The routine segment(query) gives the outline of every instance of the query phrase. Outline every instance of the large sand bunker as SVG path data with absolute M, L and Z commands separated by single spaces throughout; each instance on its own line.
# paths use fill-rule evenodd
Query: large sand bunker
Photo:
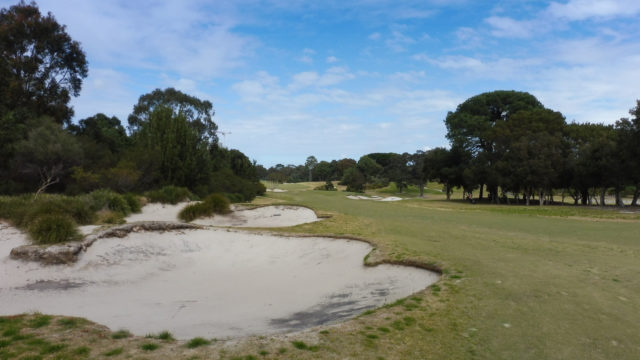
M 223 338 L 259 334 L 269 334 L 302 329 L 347 319 L 364 311 L 409 295 L 437 281 L 438 274 L 417 268 L 387 265 L 363 267 L 363 258 L 372 247 L 363 242 L 322 238 L 299 238 L 264 235 L 218 229 L 173 231 L 161 233 L 147 232 L 133 233 L 124 238 L 99 239 L 74 265 L 49 267 L 8 259 L 10 248 L 26 243 L 25 236 L 12 227 L 0 226 L 0 314 L 5 315 L 31 311 L 84 317 L 106 325 L 113 329 L 126 328 L 139 335 L 166 330 L 183 339 L 198 336 Z

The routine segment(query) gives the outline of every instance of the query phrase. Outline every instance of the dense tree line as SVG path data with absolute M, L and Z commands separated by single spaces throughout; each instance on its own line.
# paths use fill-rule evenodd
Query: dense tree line
M 530 93 L 512 91 L 495 91 L 475 96 L 460 104 L 455 111 L 448 113 L 445 121 L 450 147 L 401 154 L 391 153 L 374 153 L 363 156 L 357 161 L 350 159 L 328 161 L 307 161 L 305 165 L 278 165 L 260 173 L 261 178 L 282 182 L 337 180 L 348 186 L 348 190 L 357 191 L 384 186 L 393 181 L 401 193 L 409 185 L 418 185 L 422 197 L 426 181 L 439 181 L 449 199 L 454 188 L 461 188 L 467 198 L 477 191 L 479 200 L 486 200 L 496 203 L 553 203 L 556 196 L 572 198 L 575 204 L 594 204 L 605 205 L 607 194 L 615 195 L 615 205 L 623 206 L 622 195 L 632 196 L 632 205 L 637 205 L 640 194 L 640 119 L 640 100 L 630 112 L 631 117 L 620 119 L 614 125 L 567 123 L 561 113 L 546 108 Z
M 73 194 L 108 188 L 121 192 L 143 191 L 169 185 L 186 187 L 200 196 L 215 192 L 234 194 L 234 199 L 248 200 L 265 191 L 259 180 L 258 166 L 239 151 L 222 147 L 219 143 L 212 104 L 171 88 L 155 90 L 140 97 L 128 119 L 128 128 L 124 128 L 120 119 L 100 113 L 72 124 L 73 109 L 69 104 L 71 96 L 78 96 L 88 71 L 86 57 L 79 43 L 71 39 L 63 26 L 58 24 L 52 14 L 42 15 L 35 3 L 21 3 L 0 11 L 0 155 L 0 194 L 13 194 L 46 190 Z

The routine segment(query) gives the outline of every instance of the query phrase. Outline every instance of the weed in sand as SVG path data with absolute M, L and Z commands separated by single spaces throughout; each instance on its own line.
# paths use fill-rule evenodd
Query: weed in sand
M 145 351 L 153 351 L 159 348 L 161 346 L 155 343 L 146 343 L 141 345 L 141 349 Z
M 124 329 L 121 329 L 117 331 L 113 333 L 112 332 L 111 338 L 114 339 L 122 339 L 131 337 L 132 335 L 128 330 Z
M 175 339 L 172 334 L 168 331 L 165 330 L 157 334 L 149 334 L 144 337 L 149 338 L 150 338 L 162 340 L 167 341 L 175 341 Z
M 195 348 L 211 344 L 211 341 L 201 337 L 195 337 L 188 342 L 187 345 L 188 348 Z

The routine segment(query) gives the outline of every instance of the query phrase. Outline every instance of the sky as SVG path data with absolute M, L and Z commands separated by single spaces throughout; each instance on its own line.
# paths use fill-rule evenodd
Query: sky
M 146 0 L 38 0 L 41 11 L 52 13 L 74 40 L 79 41 L 89 60 L 89 72 L 79 97 L 72 99 L 76 121 L 100 113 L 118 117 L 124 125 L 139 97 L 158 88 L 172 87 L 213 103 L 222 145 L 238 149 L 267 168 L 276 164 L 302 164 L 310 154 L 321 160 L 359 157 L 372 152 L 412 152 L 447 145 L 444 117 L 466 98 L 488 91 L 503 90 L 527 91 L 537 97 L 547 108 L 562 112 L 568 121 L 612 124 L 627 113 L 640 97 L 640 0 L 569 0 L 547 1 L 507 0 L 356 0 L 352 1 L 258 0 L 207 1 L 203 0 L 155 1 Z M 0 0 L 0 7 L 8 7 L 18 2 Z

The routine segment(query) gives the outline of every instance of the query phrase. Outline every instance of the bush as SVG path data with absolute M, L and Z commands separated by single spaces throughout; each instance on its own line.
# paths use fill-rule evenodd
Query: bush
M 180 219 L 186 222 L 190 222 L 198 218 L 206 216 L 213 214 L 212 213 L 204 202 L 189 205 L 182 209 L 178 215 Z
M 89 195 L 92 200 L 92 210 L 97 211 L 106 210 L 110 210 L 121 214 L 125 216 L 129 215 L 132 211 L 127 200 L 121 195 L 113 191 L 106 189 L 102 189 L 91 192 Z
M 77 226 L 74 220 L 70 216 L 63 214 L 49 213 L 51 214 L 42 215 L 35 219 L 28 227 L 28 231 L 34 241 L 39 244 L 52 244 L 79 239 L 80 235 L 77 230 Z
M 38 199 L 25 202 L 26 209 L 21 219 L 12 219 L 17 227 L 27 227 L 38 218 L 45 215 L 49 215 L 53 214 L 70 216 L 75 222 L 82 225 L 91 224 L 95 219 L 95 213 L 91 206 L 91 200 L 86 197 L 72 197 L 60 195 L 41 195 Z
M 335 191 L 337 190 L 333 184 L 331 180 L 326 180 L 326 183 L 323 185 L 318 186 L 313 190 L 331 191 Z
M 231 212 L 229 200 L 222 194 L 211 194 L 202 202 L 189 205 L 182 210 L 178 215 L 181 220 L 188 222 L 192 221 L 197 218 L 211 216 L 214 214 L 226 214 Z
M 128 205 L 132 213 L 137 213 L 141 212 L 142 206 L 140 199 L 137 195 L 131 193 L 127 193 L 121 196 L 124 198 Z
M 145 194 L 149 198 L 150 202 L 158 202 L 163 203 L 176 204 L 183 201 L 194 200 L 195 196 L 187 188 L 172 186 L 166 186 L 158 190 L 150 191 Z
M 228 198 L 221 194 L 214 193 L 205 198 L 204 203 L 211 209 L 213 213 L 220 214 L 227 214 L 231 212 L 230 207 L 230 202 Z

